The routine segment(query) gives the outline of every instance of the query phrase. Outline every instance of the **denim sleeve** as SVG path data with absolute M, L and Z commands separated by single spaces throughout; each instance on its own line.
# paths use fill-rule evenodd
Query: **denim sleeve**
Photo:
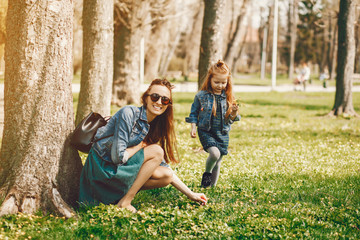
M 198 96 L 196 95 L 194 99 L 194 102 L 192 103 L 191 110 L 189 117 L 187 117 L 186 116 L 185 121 L 189 123 L 194 123 L 198 124 L 198 117 L 200 109 L 201 104 L 200 103 Z
M 119 111 L 119 115 L 116 119 L 115 126 L 114 139 L 113 144 L 111 150 L 111 158 L 113 162 L 113 163 L 118 164 L 124 163 L 126 162 L 128 158 L 128 154 L 126 151 L 128 144 L 133 125 L 132 123 L 134 119 L 134 113 L 132 109 L 124 107 L 125 108 L 120 109 Z

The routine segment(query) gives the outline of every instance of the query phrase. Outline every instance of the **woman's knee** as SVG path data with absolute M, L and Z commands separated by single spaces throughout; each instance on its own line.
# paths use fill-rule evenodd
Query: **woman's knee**
M 166 185 L 170 184 L 173 180 L 173 173 L 172 169 L 168 168 L 169 167 L 165 167 L 159 166 L 161 167 L 158 167 L 156 171 L 157 177 L 163 181 L 163 182 L 167 184 Z
M 160 162 L 163 160 L 164 156 L 164 151 L 160 146 L 156 144 L 151 144 L 153 145 L 146 146 L 144 149 L 144 154 L 146 159 L 150 160 L 156 160 Z

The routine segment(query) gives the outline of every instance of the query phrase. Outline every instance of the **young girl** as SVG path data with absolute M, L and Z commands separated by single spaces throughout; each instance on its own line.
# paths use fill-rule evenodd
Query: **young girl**
M 235 121 L 239 121 L 240 117 L 238 114 L 238 106 L 235 101 L 232 91 L 231 73 L 229 67 L 220 59 L 216 64 L 212 65 L 208 71 L 206 78 L 200 90 L 196 95 L 192 104 L 190 116 L 186 118 L 186 122 L 191 123 L 191 137 L 196 138 L 196 125 L 197 127 L 200 141 L 205 151 L 209 152 L 209 155 L 206 161 L 205 170 L 202 177 L 201 186 L 205 188 L 210 186 L 215 186 L 219 177 L 221 158 L 228 153 L 229 135 L 230 125 Z

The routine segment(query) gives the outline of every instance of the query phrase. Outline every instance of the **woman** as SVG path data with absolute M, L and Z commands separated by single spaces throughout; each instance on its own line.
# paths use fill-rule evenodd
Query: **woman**
M 101 139 L 92 146 L 82 171 L 80 182 L 80 203 L 91 205 L 96 205 L 101 202 L 105 204 L 116 204 L 121 208 L 125 208 L 133 212 L 137 211 L 131 204 L 137 192 L 141 190 L 164 187 L 171 184 L 189 198 L 202 204 L 206 204 L 207 198 L 203 193 L 194 193 L 176 176 L 166 163 L 177 162 L 174 153 L 176 149 L 176 140 L 173 119 L 173 113 L 171 83 L 164 79 L 154 79 L 141 98 L 143 104 L 141 107 L 125 106 L 116 113 L 104 127 L 98 129 L 95 139 Z

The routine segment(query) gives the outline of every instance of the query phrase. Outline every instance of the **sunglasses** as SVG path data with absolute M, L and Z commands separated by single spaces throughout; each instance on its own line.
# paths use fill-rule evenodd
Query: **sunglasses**
M 161 103 L 164 105 L 168 105 L 172 103 L 170 99 L 169 98 L 165 96 L 160 96 L 160 95 L 156 93 L 153 93 L 149 95 L 151 99 L 153 102 L 157 102 L 159 99 L 161 97 Z

